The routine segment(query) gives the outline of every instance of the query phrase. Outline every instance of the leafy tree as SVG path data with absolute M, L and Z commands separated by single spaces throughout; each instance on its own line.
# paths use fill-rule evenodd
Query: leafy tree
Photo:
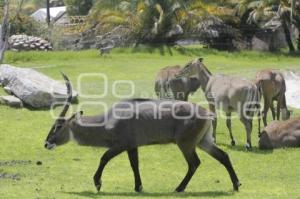
M 72 16 L 77 15 L 87 15 L 92 7 L 93 5 L 93 0 L 64 0 L 64 2 L 67 7 L 68 14 Z
M 291 0 L 291 18 L 292 22 L 295 26 L 296 27 L 297 27 L 299 33 L 298 37 L 297 48 L 299 52 L 300 50 L 300 0 Z

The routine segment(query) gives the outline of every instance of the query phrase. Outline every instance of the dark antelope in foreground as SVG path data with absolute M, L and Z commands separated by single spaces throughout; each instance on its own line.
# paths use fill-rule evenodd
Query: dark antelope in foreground
M 238 190 L 240 183 L 232 166 L 228 155 L 214 144 L 212 136 L 212 119 L 210 113 L 201 107 L 191 103 L 176 101 L 168 101 L 145 99 L 132 99 L 123 101 L 116 104 L 107 112 L 101 115 L 91 116 L 83 116 L 82 113 L 75 114 L 71 117 L 67 119 L 64 118 L 71 102 L 72 90 L 68 79 L 64 74 L 69 96 L 63 110 L 51 129 L 45 143 L 46 149 L 52 149 L 57 145 L 61 145 L 66 143 L 73 138 L 79 145 L 83 145 L 99 147 L 107 147 L 108 149 L 100 159 L 100 164 L 94 176 L 94 183 L 98 191 L 101 189 L 101 177 L 105 166 L 111 159 L 123 152 L 127 152 L 134 175 L 135 183 L 135 191 L 139 192 L 143 189 L 139 171 L 138 158 L 138 147 L 144 145 L 159 144 L 176 143 L 183 154 L 188 166 L 187 174 L 176 189 L 177 192 L 184 191 L 189 182 L 200 163 L 200 160 L 196 153 L 196 147 L 200 147 L 210 155 L 224 165 L 229 173 L 233 186 L 234 190 Z
M 261 87 L 263 98 L 264 96 L 264 101 L 263 118 L 264 126 L 267 126 L 267 114 L 269 109 L 271 109 L 273 120 L 275 120 L 275 111 L 273 103 L 273 101 L 277 101 L 277 120 L 281 119 L 280 118 L 280 112 L 282 112 L 282 120 L 286 120 L 290 118 L 290 111 L 287 109 L 285 93 L 286 91 L 286 86 L 284 77 L 281 72 L 273 70 L 261 70 L 263 71 L 259 71 L 256 75 L 256 84 Z
M 259 90 L 255 84 L 245 79 L 223 75 L 213 75 L 204 64 L 202 58 L 194 60 L 188 64 L 184 68 L 179 76 L 188 77 L 196 77 L 200 83 L 199 84 L 209 104 L 209 109 L 215 113 L 216 109 L 224 111 L 226 114 L 227 120 L 226 124 L 229 131 L 232 145 L 235 145 L 235 141 L 233 137 L 231 125 L 231 116 L 232 112 L 236 112 L 239 116 L 240 120 L 244 125 L 247 133 L 247 139 L 246 148 L 251 150 L 251 142 L 252 122 L 255 111 L 259 109 L 260 94 Z M 216 139 L 216 134 L 217 118 L 213 122 L 214 130 L 213 134 Z M 260 130 L 260 119 L 259 122 L 259 132 Z
M 262 149 L 271 149 L 283 147 L 300 147 L 300 118 L 298 117 L 299 118 L 295 118 L 284 121 L 274 121 L 270 123 L 267 127 L 265 127 L 260 136 L 259 143 L 259 148 Z

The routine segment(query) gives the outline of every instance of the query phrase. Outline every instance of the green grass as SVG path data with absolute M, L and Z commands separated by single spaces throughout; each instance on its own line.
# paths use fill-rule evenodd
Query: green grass
M 186 164 L 180 152 L 175 145 L 140 147 L 140 168 L 145 192 L 137 195 L 133 190 L 134 183 L 133 176 L 126 154 L 122 154 L 111 161 L 104 171 L 102 193 L 96 193 L 93 183 L 92 177 L 98 165 L 99 160 L 105 149 L 78 146 L 73 142 L 49 152 L 43 148 L 44 141 L 53 122 L 48 111 L 36 111 L 25 109 L 13 109 L 0 105 L 0 198 L 90 198 L 160 198 L 247 198 L 300 198 L 299 180 L 300 172 L 299 149 L 283 149 L 266 152 L 257 150 L 257 124 L 255 120 L 252 141 L 255 149 L 251 152 L 244 151 L 245 137 L 245 131 L 241 123 L 237 120 L 233 120 L 233 132 L 238 144 L 234 147 L 229 146 L 230 141 L 224 120 L 219 120 L 217 132 L 217 142 L 230 156 L 240 180 L 243 185 L 238 193 L 234 193 L 228 174 L 222 166 L 202 151 L 197 151 L 202 163 L 187 188 L 186 193 L 178 194 L 172 192 L 186 173 Z M 110 88 L 114 80 L 133 80 L 136 84 L 135 97 L 148 94 L 153 95 L 153 81 L 158 70 L 166 65 L 184 64 L 196 57 L 204 57 L 205 63 L 212 72 L 228 74 L 249 78 L 253 78 L 256 71 L 264 68 L 293 69 L 300 69 L 300 58 L 292 56 L 253 52 L 231 53 L 213 51 L 191 47 L 185 50 L 173 48 L 169 49 L 165 46 L 158 48 L 143 47 L 137 50 L 127 49 L 116 49 L 108 57 L 99 57 L 97 51 L 69 52 L 54 52 L 46 53 L 42 52 L 8 53 L 6 57 L 6 63 L 22 67 L 34 67 L 38 70 L 56 79 L 62 79 L 59 72 L 63 71 L 69 76 L 76 90 L 78 77 L 81 73 L 107 73 L 110 83 Z M 94 77 L 85 79 L 82 86 L 85 94 L 101 94 L 103 83 Z M 84 106 L 83 111 L 88 115 L 95 114 L 103 111 L 101 107 L 93 106 Z M 119 100 L 109 92 L 106 98 L 97 100 L 110 104 Z M 196 102 L 204 98 L 199 90 L 191 99 Z M 91 99 L 80 97 L 79 102 L 87 102 Z M 121 93 L 126 93 L 127 87 L 117 90 Z M 294 116 L 300 115 L 300 111 L 295 110 Z M 41 166 L 36 165 L 36 161 L 43 161 Z M 27 162 L 11 162 L 14 160 L 24 160 Z M 79 105 L 74 105 L 74 111 Z M 0 89 L 0 94 L 5 93 Z

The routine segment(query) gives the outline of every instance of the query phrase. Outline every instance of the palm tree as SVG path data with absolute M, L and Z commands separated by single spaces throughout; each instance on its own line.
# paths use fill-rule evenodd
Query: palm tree
M 296 28 L 297 27 L 299 33 L 298 37 L 297 46 L 298 51 L 300 51 L 300 1 L 298 0 L 292 0 L 291 3 L 291 20 L 293 24 L 294 24 Z
M 193 0 L 114 0 L 110 1 L 102 0 L 98 0 L 90 15 L 90 21 L 96 23 L 98 20 L 102 24 L 101 28 L 104 29 L 120 24 L 128 26 L 142 42 L 149 42 L 153 43 L 158 42 L 172 42 L 176 36 L 168 37 L 171 30 L 175 27 L 181 26 L 186 31 L 194 27 L 200 20 L 204 16 L 206 16 L 213 12 L 218 13 L 217 6 L 211 3 L 203 3 L 203 1 Z

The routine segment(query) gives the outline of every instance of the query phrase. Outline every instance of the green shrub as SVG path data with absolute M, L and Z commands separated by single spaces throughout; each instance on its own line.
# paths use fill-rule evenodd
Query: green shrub
M 11 18 L 11 35 L 16 34 L 22 34 L 33 35 L 37 35 L 38 33 L 39 24 L 30 17 L 25 15 L 18 15 L 14 21 Z

